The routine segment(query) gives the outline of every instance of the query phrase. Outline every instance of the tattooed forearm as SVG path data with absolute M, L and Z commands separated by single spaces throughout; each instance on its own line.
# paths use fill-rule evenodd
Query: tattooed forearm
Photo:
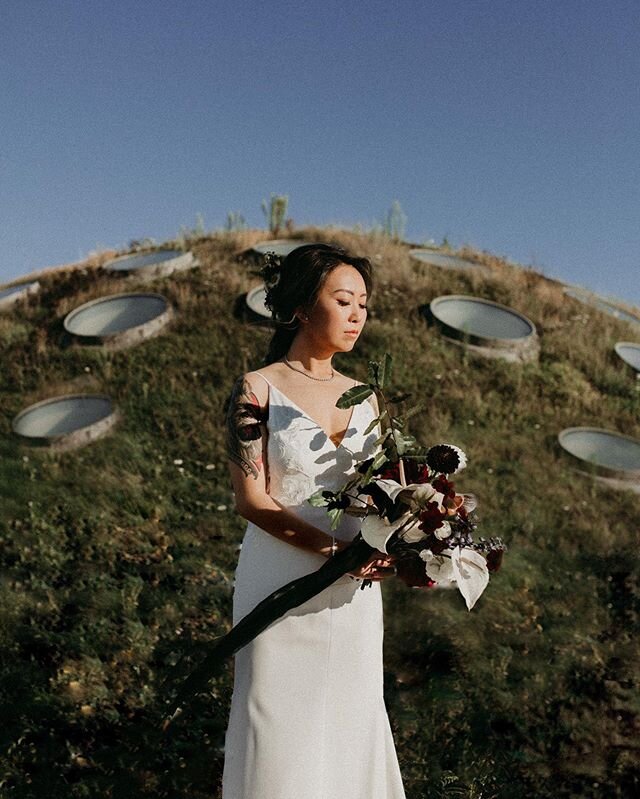
M 247 476 L 252 475 L 257 478 L 262 467 L 262 430 L 261 425 L 266 419 L 267 413 L 261 409 L 257 398 L 245 377 L 241 376 L 236 380 L 228 401 L 226 416 L 226 448 L 229 459 L 241 467 Z

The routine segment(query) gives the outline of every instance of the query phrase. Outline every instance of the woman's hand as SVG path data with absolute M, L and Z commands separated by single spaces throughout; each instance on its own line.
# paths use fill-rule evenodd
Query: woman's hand
M 396 573 L 394 562 L 395 558 L 380 551 L 376 550 L 364 564 L 348 573 L 355 578 L 376 581 L 380 581 Z

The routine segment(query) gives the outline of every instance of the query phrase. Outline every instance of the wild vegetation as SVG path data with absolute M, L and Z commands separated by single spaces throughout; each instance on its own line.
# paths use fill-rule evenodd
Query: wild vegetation
M 243 316 L 243 294 L 259 282 L 252 259 L 237 256 L 265 234 L 234 224 L 226 231 L 190 240 L 201 267 L 156 281 L 151 288 L 167 296 L 178 312 L 167 332 L 132 349 L 115 352 L 66 345 L 61 319 L 77 304 L 102 295 L 140 288 L 106 274 L 99 264 L 43 276 L 41 293 L 0 317 L 0 564 L 0 795 L 4 797 L 153 797 L 209 799 L 218 795 L 232 676 L 231 664 L 164 739 L 159 727 L 165 709 L 163 681 L 181 657 L 184 672 L 197 663 L 208 641 L 229 629 L 234 566 L 246 522 L 236 513 L 223 450 L 223 406 L 236 376 L 261 364 L 270 334 L 268 326 Z M 556 445 L 556 434 L 566 426 L 595 425 L 640 437 L 640 384 L 613 352 L 614 342 L 638 335 L 627 324 L 566 298 L 557 282 L 482 252 L 461 251 L 489 268 L 484 276 L 413 264 L 404 245 L 381 232 L 367 234 L 331 228 L 297 229 L 299 237 L 336 243 L 373 259 L 377 277 L 368 324 L 353 353 L 336 357 L 336 367 L 364 381 L 367 361 L 392 352 L 396 385 L 413 393 L 410 431 L 426 444 L 449 440 L 466 450 L 471 463 L 456 481 L 459 488 L 479 496 L 483 535 L 501 535 L 510 547 L 503 567 L 470 614 L 456 591 L 410 589 L 392 580 L 385 581 L 385 694 L 409 798 L 462 797 L 469 799 L 622 799 L 639 794 L 640 716 L 638 614 L 640 610 L 639 557 L 640 495 L 614 491 L 576 472 Z M 473 358 L 442 340 L 419 310 L 437 294 L 473 294 L 513 306 L 535 322 L 541 337 L 540 362 L 523 366 Z M 77 451 L 57 454 L 23 445 L 11 432 L 11 419 L 27 405 L 51 395 L 98 389 L 111 395 L 123 418 L 111 435 Z

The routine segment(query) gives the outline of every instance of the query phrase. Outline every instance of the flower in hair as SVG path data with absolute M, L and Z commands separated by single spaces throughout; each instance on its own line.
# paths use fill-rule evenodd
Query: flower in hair
M 282 274 L 282 263 L 281 258 L 272 252 L 267 252 L 264 257 L 265 262 L 260 272 L 265 284 L 269 288 L 274 288 L 278 283 Z
M 275 311 L 274 302 L 274 293 L 282 275 L 282 259 L 273 252 L 267 252 L 264 257 L 265 263 L 259 271 L 259 273 L 263 279 L 265 288 L 265 295 L 264 304 L 271 312 L 274 317 L 277 315 Z

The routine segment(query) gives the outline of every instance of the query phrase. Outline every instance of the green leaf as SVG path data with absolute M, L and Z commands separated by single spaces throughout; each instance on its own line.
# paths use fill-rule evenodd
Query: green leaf
M 364 432 L 365 436 L 369 434 L 377 425 L 380 422 L 386 417 L 387 411 L 385 410 L 368 425 Z
M 307 500 L 309 504 L 315 507 L 322 507 L 327 505 L 329 501 L 329 497 L 323 496 L 327 491 L 320 489 L 309 497 Z
M 338 526 L 342 517 L 344 510 L 340 508 L 335 508 L 328 511 L 328 515 L 330 519 L 331 523 L 330 528 L 333 532 Z
M 382 433 L 381 435 L 374 443 L 375 446 L 385 446 L 387 442 L 391 437 L 391 432 L 388 430 Z
M 359 385 L 349 389 L 339 397 L 336 403 L 336 407 L 344 409 L 360 403 L 373 393 L 373 389 L 367 385 Z
M 383 451 L 379 451 L 375 456 L 373 460 L 371 468 L 376 469 L 383 465 L 388 459 L 387 454 Z
M 383 389 L 389 382 L 391 378 L 392 366 L 392 356 L 387 351 L 383 358 L 382 364 L 380 366 L 378 372 L 378 385 L 380 389 Z
M 369 383 L 373 385 L 378 385 L 378 376 L 380 367 L 380 363 L 376 361 L 368 361 L 368 375 Z
M 404 455 L 408 450 L 413 449 L 416 444 L 417 444 L 416 440 L 413 436 L 401 434 L 396 434 L 396 440 L 398 452 L 399 455 Z

